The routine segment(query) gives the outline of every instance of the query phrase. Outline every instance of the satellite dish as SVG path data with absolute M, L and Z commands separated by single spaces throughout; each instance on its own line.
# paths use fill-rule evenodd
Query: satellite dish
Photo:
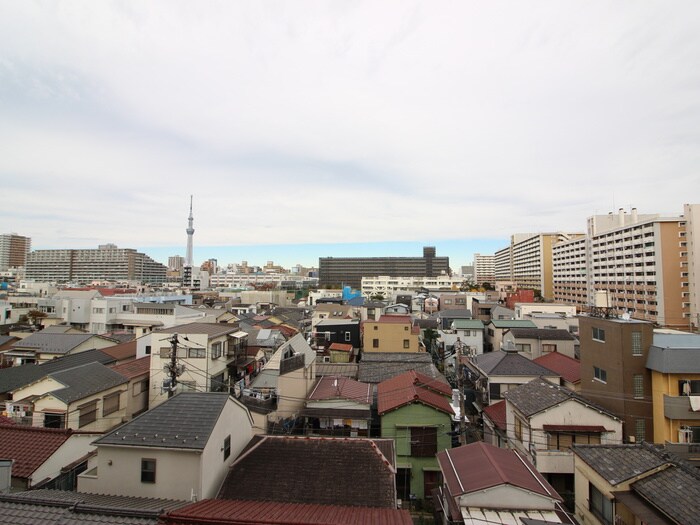
M 631 317 L 629 312 L 624 312 L 621 317 L 622 319 L 623 320 L 628 321 L 632 318 Z

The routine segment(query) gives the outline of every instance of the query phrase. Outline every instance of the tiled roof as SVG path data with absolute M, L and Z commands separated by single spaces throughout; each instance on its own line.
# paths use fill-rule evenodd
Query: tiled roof
M 550 340 L 572 341 L 576 339 L 566 330 L 546 328 L 518 328 L 510 328 L 510 331 L 516 339 L 527 339 Z
M 361 383 L 347 377 L 340 376 L 330 377 L 322 377 L 317 383 L 308 397 L 310 401 L 319 400 L 344 399 L 368 405 L 371 404 L 372 396 L 372 385 L 365 383 Z
M 379 353 L 366 352 L 363 355 L 358 368 L 358 380 L 363 382 L 376 384 L 411 370 L 417 371 L 432 378 L 445 383 L 447 382 L 443 375 L 439 372 L 433 363 L 431 355 L 425 352 L 401 353 Z
M 135 357 L 136 355 L 136 340 L 123 343 L 110 347 L 103 349 L 103 352 L 113 357 L 119 361 Z
M 150 370 L 150 356 L 144 356 L 144 357 L 130 361 L 118 365 L 114 365 L 110 368 L 116 372 L 131 380 L 142 375 L 149 374 Z
M 482 321 L 477 319 L 455 319 L 453 322 L 455 329 L 460 330 L 468 329 L 471 330 L 484 330 L 484 325 Z
M 351 344 L 337 343 L 332 343 L 329 347 L 329 351 L 337 351 L 350 352 L 353 350 L 353 346 Z
M 96 338 L 105 339 L 93 334 L 52 333 L 47 333 L 37 332 L 15 343 L 12 347 L 14 349 L 30 349 L 44 353 L 59 354 L 66 354 L 75 348 L 92 338 Z
M 0 457 L 4 459 L 13 459 L 12 476 L 22 478 L 30 478 L 33 472 L 52 456 L 69 438 L 73 434 L 71 430 L 41 428 L 22 425 L 0 425 Z
M 496 328 L 500 329 L 525 328 L 538 328 L 532 321 L 528 320 L 501 320 L 495 319 L 490 322 Z
M 383 324 L 411 324 L 411 315 L 381 315 L 378 321 L 366 321 L 369 322 L 375 322 Z
M 616 419 L 608 410 L 596 405 L 579 394 L 565 387 L 550 382 L 541 378 L 536 378 L 527 383 L 520 385 L 508 390 L 504 395 L 508 402 L 512 403 L 521 413 L 528 417 L 570 400 L 573 400 L 581 404 L 589 406 L 600 412 Z
M 341 376 L 353 378 L 357 378 L 358 372 L 358 363 L 316 363 L 316 377 L 331 376 Z
M 403 374 L 379 383 L 377 394 L 377 412 L 381 415 L 406 405 L 418 402 L 432 407 L 447 414 L 455 414 L 449 402 L 453 391 L 449 386 L 437 381 L 430 377 L 412 370 Z
M 475 356 L 474 360 L 479 369 L 489 376 L 500 376 L 504 375 L 519 376 L 557 376 L 557 374 L 546 368 L 515 352 L 494 351 Z
M 231 466 L 217 498 L 230 500 L 281 501 L 292 503 L 392 508 L 396 507 L 395 482 L 395 470 L 373 440 L 364 438 L 322 438 L 279 436 L 258 436 Z
M 164 518 L 164 525 L 180 525 L 186 518 L 188 523 L 198 520 L 224 525 L 255 525 L 259 524 L 296 525 L 301 524 L 316 525 L 413 525 L 409 511 L 396 509 L 347 506 L 235 500 L 213 500 L 209 499 L 194 503 L 178 510 L 169 512 Z
M 570 383 L 579 383 L 581 378 L 581 365 L 579 361 L 556 351 L 545 354 L 538 358 L 532 361 L 554 372 Z
M 649 447 L 644 447 L 640 445 L 584 445 L 574 444 L 572 447 L 575 454 L 579 457 L 612 485 L 616 485 L 663 465 L 668 462 Z
M 213 338 L 234 333 L 239 329 L 234 325 L 223 323 L 212 323 L 192 322 L 194 323 L 184 324 L 172 327 L 161 329 L 157 332 L 171 334 L 176 333 L 180 336 L 198 334 L 206 334 L 209 338 Z
M 502 485 L 511 485 L 561 502 L 560 497 L 542 476 L 532 465 L 526 466 L 527 460 L 518 454 L 515 450 L 498 448 L 483 442 L 477 442 L 471 444 L 445 450 L 437 453 L 437 457 L 444 479 L 452 496 L 456 497 L 463 494 L 467 494 Z
M 182 392 L 107 434 L 95 441 L 95 445 L 111 445 L 201 450 L 205 447 L 211 433 L 229 397 L 228 393 L 206 393 Z
M 49 392 L 46 394 L 54 397 L 66 403 L 70 403 L 116 386 L 128 382 L 126 377 L 99 363 L 92 362 L 81 366 L 50 374 L 51 378 L 66 386 L 65 388 Z
M 634 483 L 631 488 L 638 494 L 677 523 L 681 525 L 697 525 L 700 514 L 700 471 L 694 466 L 681 467 L 675 465 Z
M 498 428 L 502 430 L 507 430 L 506 405 L 506 400 L 502 400 L 498 402 L 483 408 L 483 412 L 494 424 Z

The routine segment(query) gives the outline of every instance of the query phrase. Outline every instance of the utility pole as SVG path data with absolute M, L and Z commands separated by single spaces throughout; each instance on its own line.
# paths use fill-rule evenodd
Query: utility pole
M 455 346 L 457 351 L 458 379 L 459 398 L 460 408 L 459 435 L 459 440 L 460 446 L 466 444 L 465 406 L 464 387 L 464 371 L 461 358 L 464 352 L 464 346 L 458 337 L 456 345 Z
M 178 372 L 177 361 L 177 350 L 178 336 L 175 332 L 172 336 L 170 340 L 171 347 L 170 356 L 170 362 L 167 366 L 170 377 L 170 386 L 168 392 L 168 398 L 170 398 L 174 395 L 174 391 L 177 383 Z

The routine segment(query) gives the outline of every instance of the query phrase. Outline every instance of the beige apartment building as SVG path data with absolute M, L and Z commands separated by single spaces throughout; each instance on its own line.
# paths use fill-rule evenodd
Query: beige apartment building
M 477 284 L 489 283 L 494 285 L 495 281 L 495 255 L 483 255 L 475 252 L 473 262 L 474 282 Z

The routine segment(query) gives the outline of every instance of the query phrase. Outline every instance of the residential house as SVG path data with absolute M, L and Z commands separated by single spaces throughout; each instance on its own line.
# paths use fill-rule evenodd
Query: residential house
M 439 330 L 439 341 L 442 345 L 446 354 L 452 353 L 472 356 L 479 355 L 484 353 L 484 326 L 482 322 L 478 320 L 464 319 L 456 319 L 451 323 L 449 330 Z
M 625 442 L 653 442 L 654 436 L 651 385 L 651 372 L 646 366 L 649 350 L 654 338 L 652 323 L 626 318 L 613 318 L 586 316 L 580 316 L 581 386 L 580 394 L 611 411 L 624 421 Z
M 73 431 L 64 429 L 47 429 L 7 423 L 0 420 L 0 457 L 5 460 L 11 460 L 11 491 L 26 490 L 59 481 L 62 477 L 75 476 L 75 469 L 87 461 L 87 455 L 95 448 L 90 445 L 98 434 Z M 64 490 L 74 490 L 75 486 L 63 486 Z
M 294 424 L 296 419 L 304 408 L 304 403 L 316 382 L 316 353 L 304 339 L 301 334 L 297 334 L 279 348 L 249 385 L 241 390 L 240 399 L 251 411 L 254 422 L 255 433 L 266 433 L 271 423 L 275 424 L 279 423 Z
M 579 327 L 579 320 L 577 316 L 569 317 L 555 314 L 541 313 L 534 313 L 523 316 L 523 319 L 530 320 L 539 328 L 549 328 L 566 330 L 578 339 Z
M 351 319 L 353 314 L 353 310 L 352 306 L 332 303 L 326 304 L 320 303 L 322 304 L 316 304 L 312 313 L 311 324 L 312 333 L 316 331 L 316 325 L 323 320 L 332 320 Z
M 360 319 L 329 319 L 318 322 L 312 335 L 312 343 L 318 351 L 327 351 L 330 345 L 334 343 L 348 344 L 359 350 L 361 346 L 360 323 Z
M 645 366 L 651 371 L 651 385 L 653 406 L 654 430 L 654 442 L 664 444 L 676 454 L 687 459 L 698 456 L 700 449 L 700 334 L 667 334 L 655 333 Z
M 444 309 L 434 316 L 438 322 L 440 329 L 447 330 L 451 329 L 452 323 L 458 320 L 472 320 L 472 311 L 466 308 L 461 308 L 457 309 L 454 308 L 450 309 Z
M 371 421 L 372 385 L 359 382 L 353 379 L 341 376 L 327 376 L 319 379 L 306 400 L 306 405 L 301 415 L 306 418 L 306 424 L 307 432 L 319 435 L 344 436 L 355 437 L 359 436 L 368 437 Z
M 567 388 L 574 391 L 580 391 L 581 387 L 581 365 L 580 361 L 564 355 L 558 352 L 550 352 L 532 361 L 552 371 L 561 377 L 561 384 Z
M 101 349 L 116 345 L 116 341 L 97 335 L 86 333 L 56 333 L 51 330 L 47 332 L 42 330 L 16 342 L 12 345 L 11 349 L 5 352 L 5 357 L 13 360 L 13 365 L 41 363 L 66 355 L 79 353 L 91 349 Z
M 386 380 L 409 371 L 415 371 L 448 384 L 445 378 L 434 365 L 431 355 L 425 352 L 419 353 L 373 353 L 364 353 L 362 358 L 358 365 L 357 377 L 359 381 L 376 385 Z
M 525 384 L 509 390 L 504 394 L 506 402 L 506 425 L 509 446 L 517 450 L 526 457 L 558 492 L 567 499 L 567 507 L 573 512 L 574 462 L 571 444 L 622 444 L 622 421 L 606 410 L 592 403 L 573 391 L 539 377 Z
M 415 498 L 422 500 L 431 497 L 431 491 L 437 487 L 439 470 L 435 454 L 451 446 L 452 419 L 455 413 L 450 404 L 452 392 L 451 386 L 414 371 L 410 371 L 379 383 L 377 390 L 377 412 L 381 420 L 381 437 L 395 440 L 397 459 L 397 487 L 399 498 L 407 501 L 412 493 Z
M 492 308 L 491 313 L 491 320 L 511 320 L 515 319 L 515 312 L 513 309 L 500 305 L 499 305 Z
M 516 315 L 515 319 L 525 319 L 529 316 L 533 316 L 539 314 L 547 314 L 554 315 L 561 318 L 574 318 L 577 314 L 577 309 L 575 305 L 570 305 L 558 303 L 530 302 L 516 302 L 514 305 L 514 310 Z
M 216 499 L 270 502 L 367 507 L 397 509 L 395 478 L 395 454 L 392 440 L 360 438 L 306 437 L 257 435 L 231 466 Z
M 143 412 L 149 408 L 150 380 L 150 368 L 151 360 L 149 355 L 144 357 L 112 366 L 112 370 L 127 378 L 128 382 L 126 386 L 125 405 L 125 418 L 128 420 Z
M 384 315 L 410 315 L 411 311 L 410 300 L 407 300 L 406 303 L 402 302 L 397 303 L 388 305 L 384 308 Z
M 487 406 L 484 406 L 482 412 L 482 427 L 483 441 L 488 444 L 502 448 L 508 448 L 508 439 L 506 409 L 506 401 L 502 400 Z
M 439 299 L 439 311 L 460 310 L 464 310 L 471 306 L 470 297 L 468 293 L 441 293 Z
M 437 457 L 442 476 L 442 484 L 436 492 L 436 511 L 443 524 L 463 523 L 468 524 L 515 524 L 574 523 L 567 516 L 561 505 L 562 499 L 537 470 L 518 451 L 499 448 L 482 442 L 478 442 L 439 452 Z
M 79 429 L 83 431 L 102 432 L 122 423 L 126 416 L 126 405 L 128 378 L 98 362 L 90 362 L 76 367 L 51 373 L 38 379 L 34 382 L 18 388 L 12 391 L 12 401 L 5 401 L 8 412 L 14 411 L 15 406 L 28 406 L 27 416 L 32 415 L 32 427 Z
M 576 498 L 575 516 L 580 525 L 608 525 L 657 524 L 696 525 L 700 514 L 700 471 L 662 449 L 644 443 L 631 445 L 574 445 Z
M 493 309 L 502 303 L 484 298 L 472 297 L 471 312 L 474 319 L 481 320 L 484 324 L 488 324 L 492 318 L 491 314 Z
M 78 476 L 78 492 L 188 500 L 212 498 L 219 489 L 232 463 L 252 437 L 252 420 L 246 407 L 224 392 L 181 392 L 93 442 L 97 449 L 97 466 Z
M 502 348 L 503 338 L 504 333 L 514 328 L 536 328 L 536 325 L 530 321 L 526 320 L 502 320 L 494 319 L 486 324 L 485 331 L 484 351 L 487 352 L 497 351 Z
M 378 321 L 367 321 L 363 323 L 364 341 L 363 350 L 366 354 L 375 352 L 384 353 L 398 352 L 405 353 L 419 352 L 420 348 L 419 341 L 420 328 L 412 326 L 411 316 L 407 315 L 382 315 Z
M 354 363 L 356 359 L 356 349 L 351 344 L 337 343 L 331 343 L 328 349 L 329 355 L 323 357 L 324 362 L 337 363 Z
M 233 325 L 210 323 L 189 323 L 149 334 L 138 340 L 138 356 L 151 354 L 151 373 L 149 381 L 152 388 L 149 407 L 157 406 L 168 398 L 172 390 L 169 368 L 174 358 L 181 374 L 177 377 L 176 390 L 181 391 L 214 392 L 228 391 L 229 387 L 254 372 L 251 360 L 244 354 L 248 335 Z M 172 341 L 177 338 L 177 354 L 173 356 Z
M 529 382 L 539 377 L 543 377 L 553 383 L 559 383 L 559 376 L 554 372 L 522 356 L 515 350 L 485 353 L 465 361 L 468 384 L 476 393 L 475 405 L 479 411 L 484 407 L 497 402 L 504 398 L 504 394 L 510 389 Z
M 552 352 L 557 352 L 571 358 L 575 358 L 575 346 L 578 341 L 566 330 L 538 328 L 512 328 L 503 332 L 503 343 L 514 345 L 519 352 L 524 356 L 530 359 L 536 359 L 541 356 Z

